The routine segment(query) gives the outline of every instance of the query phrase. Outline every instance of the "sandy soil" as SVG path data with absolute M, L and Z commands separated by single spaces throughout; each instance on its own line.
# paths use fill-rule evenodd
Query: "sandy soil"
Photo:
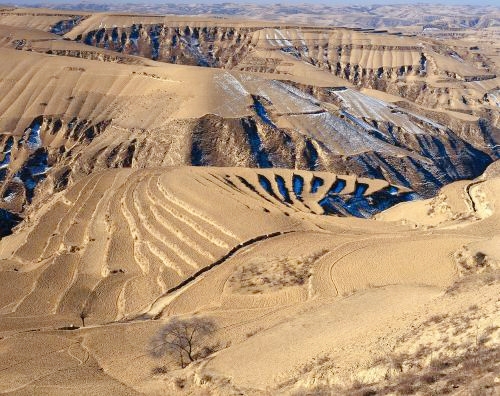
M 0 14 L 0 180 L 2 206 L 25 216 L 12 234 L 0 239 L 0 393 L 19 395 L 118 394 L 246 394 L 495 394 L 499 393 L 500 296 L 500 167 L 497 161 L 479 178 L 446 184 L 432 199 L 416 200 L 401 170 L 424 185 L 431 181 L 429 143 L 465 154 L 482 148 L 475 158 L 495 158 L 495 137 L 498 132 L 498 60 L 495 30 L 472 30 L 472 37 L 405 35 L 285 23 L 199 17 L 82 13 L 75 27 L 62 36 L 48 32 L 58 23 L 76 14 L 43 9 L 1 9 Z M 102 29 L 120 28 L 129 35 L 132 24 L 143 24 L 142 43 L 149 43 L 148 28 L 163 25 L 165 37 L 181 27 L 191 35 L 208 28 L 218 31 L 214 44 L 222 59 L 229 49 L 239 48 L 222 66 L 194 67 L 188 50 L 173 62 L 151 60 L 151 50 L 120 51 L 71 39 Z M 198 340 L 205 349 L 204 355 L 184 368 L 176 355 L 155 357 L 151 342 L 172 318 L 211 318 L 216 329 Z M 438 149 L 443 168 L 435 185 L 459 179 L 465 163 L 449 164 Z M 197 144 L 204 143 L 200 164 L 209 156 L 215 165 L 231 163 L 235 167 L 180 166 L 195 162 Z M 360 169 L 377 172 L 388 180 L 359 177 L 345 164 L 354 156 Z M 21 183 L 28 186 L 36 180 L 32 202 L 11 186 Z M 338 161 L 345 172 L 324 172 L 326 165 Z M 398 204 L 371 217 L 387 200 Z M 471 48 L 474 38 L 484 48 L 478 56 Z M 44 163 L 24 167 L 45 152 Z M 276 150 L 266 159 L 263 141 Z M 261 169 L 270 159 L 279 167 Z M 194 139 L 203 131 L 211 132 L 198 142 Z M 297 15 L 298 20 L 310 24 L 307 16 Z M 451 30 L 457 21 L 446 19 Z M 405 141 L 420 143 L 412 148 Z
M 86 387 L 90 392 L 157 392 L 166 388 L 179 391 L 174 379 L 184 375 L 187 388 L 200 387 L 229 393 L 229 389 L 280 390 L 303 386 L 309 375 L 333 361 L 336 368 L 318 382 L 344 386 L 356 378 L 377 379 L 375 372 L 362 374 L 375 358 L 389 353 L 418 320 L 434 315 L 445 291 L 458 280 L 477 271 L 476 252 L 482 252 L 489 267 L 498 261 L 496 199 L 499 179 L 457 183 L 444 189 L 449 208 L 445 213 L 424 211 L 421 206 L 434 207 L 432 201 L 404 203 L 378 216 L 377 220 L 358 220 L 319 215 L 306 208 L 307 201 L 285 204 L 274 199 L 258 186 L 254 170 L 181 168 L 168 170 L 111 170 L 88 178 L 47 204 L 12 236 L 0 241 L 2 293 L 2 391 L 59 393 Z M 205 361 L 161 376 L 151 374 L 152 368 L 163 364 L 148 353 L 149 340 L 161 325 L 173 315 L 209 315 L 217 322 L 217 331 L 212 336 L 223 348 Z M 264 234 L 264 238 L 243 246 L 211 269 L 196 276 L 175 292 L 167 290 L 218 259 L 233 247 Z M 237 182 L 236 174 L 255 186 L 251 189 Z M 76 331 L 56 330 L 72 325 L 80 326 Z M 85 311 L 85 327 L 81 327 L 81 310 Z M 228 174 L 235 187 L 224 181 Z M 462 194 L 475 189 L 470 198 Z

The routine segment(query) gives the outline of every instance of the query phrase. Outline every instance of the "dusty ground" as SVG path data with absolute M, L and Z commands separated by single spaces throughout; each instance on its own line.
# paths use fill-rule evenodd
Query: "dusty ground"
M 288 204 L 276 200 L 257 184 L 254 191 L 243 183 L 233 190 L 216 175 L 237 174 L 252 183 L 256 171 L 240 169 L 185 169 L 146 171 L 117 170 L 99 174 L 57 196 L 11 236 L 1 240 L 2 324 L 2 391 L 24 393 L 73 392 L 85 385 L 89 392 L 154 393 L 206 390 L 214 393 L 300 392 L 304 389 L 342 389 L 369 386 L 376 390 L 388 389 L 403 378 L 417 388 L 423 385 L 412 377 L 431 369 L 435 378 L 424 387 L 453 390 L 451 365 L 462 364 L 470 379 L 456 382 L 461 389 L 470 385 L 493 391 L 497 370 L 493 353 L 498 346 L 498 246 L 497 177 L 449 186 L 443 193 L 450 209 L 444 213 L 418 209 L 423 205 L 433 208 L 433 201 L 403 203 L 371 220 L 325 216 L 306 209 L 307 200 Z M 158 327 L 172 316 L 207 316 L 215 320 L 218 330 L 205 342 L 218 344 L 219 351 L 181 371 L 173 361 L 154 358 L 147 350 Z M 223 255 L 233 246 L 261 235 L 265 237 L 240 248 L 213 268 L 196 276 L 183 287 L 170 293 L 168 289 Z M 471 349 L 491 365 L 475 376 L 471 361 L 463 361 Z M 80 313 L 85 311 L 85 328 L 81 322 Z M 71 331 L 62 329 L 72 325 L 80 327 Z M 477 193 L 466 195 L 474 187 Z
M 500 390 L 499 348 L 500 178 L 498 156 L 498 32 L 484 13 L 465 38 L 455 23 L 434 9 L 447 28 L 414 36 L 338 28 L 214 18 L 171 17 L 2 8 L 0 14 L 0 200 L 2 229 L 10 230 L 11 212 L 24 218 L 0 243 L 0 394 L 308 394 L 477 394 L 496 395 Z M 176 355 L 155 358 L 151 344 L 162 327 L 173 318 L 210 318 L 216 329 L 198 341 L 205 350 L 201 358 L 182 369 Z M 160 29 L 162 51 L 154 61 L 154 29 Z M 113 37 L 125 37 L 123 49 Z M 417 199 L 414 190 L 430 199 Z

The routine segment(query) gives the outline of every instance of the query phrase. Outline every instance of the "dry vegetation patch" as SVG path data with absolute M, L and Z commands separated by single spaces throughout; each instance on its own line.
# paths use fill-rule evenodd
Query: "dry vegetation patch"
M 296 395 L 405 395 L 409 394 L 426 395 L 458 394 L 465 395 L 497 395 L 500 391 L 500 318 L 498 308 L 499 299 L 500 271 L 490 267 L 481 272 L 463 277 L 450 288 L 427 312 L 427 316 L 416 322 L 408 332 L 399 338 L 388 354 L 382 354 L 365 365 L 353 369 L 350 382 L 337 376 L 338 367 L 335 361 L 327 359 L 305 365 L 296 378 L 282 384 L 283 389 L 290 389 Z M 485 258 L 481 256 L 477 259 L 482 263 Z M 479 296 L 477 290 L 482 290 Z
M 457 264 L 459 271 L 462 276 L 468 275 L 476 273 L 488 272 L 492 272 L 500 269 L 500 263 L 492 257 L 480 251 L 471 251 L 468 246 L 464 246 L 454 253 L 454 259 Z
M 385 395 L 389 394 L 404 395 L 411 395 L 415 394 L 428 395 L 460 394 L 473 395 L 496 395 L 500 387 L 497 377 L 500 366 L 500 348 L 475 349 L 455 357 L 438 357 L 431 361 L 429 365 L 424 367 L 417 366 L 396 376 L 388 377 L 387 381 L 380 384 L 371 384 L 355 383 L 350 389 L 340 392 L 344 394 L 363 396 L 368 395 Z
M 464 291 L 472 290 L 483 287 L 488 286 L 493 286 L 500 283 L 500 269 L 487 268 L 482 272 L 466 276 L 461 278 L 452 285 L 446 290 L 446 294 L 453 295 L 457 294 Z
M 314 263 L 328 251 L 322 250 L 312 254 L 295 257 L 281 256 L 268 258 L 264 257 L 253 258 L 248 262 L 238 267 L 229 280 L 229 285 L 231 289 L 239 293 L 246 294 L 257 294 L 269 291 L 274 291 L 279 290 L 285 287 L 304 285 L 311 276 Z

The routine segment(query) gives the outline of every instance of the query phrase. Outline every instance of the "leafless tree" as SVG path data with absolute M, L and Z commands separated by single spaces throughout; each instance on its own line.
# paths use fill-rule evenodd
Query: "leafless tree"
M 85 327 L 85 320 L 88 316 L 88 311 L 85 309 L 83 309 L 80 313 L 80 315 L 79 315 L 82 322 L 82 327 Z
M 87 293 L 87 289 L 83 289 L 85 294 L 84 293 L 85 298 L 85 302 L 82 304 L 79 315 L 80 318 L 82 323 L 82 327 L 85 327 L 85 319 L 89 316 L 90 312 L 87 299 L 88 295 L 90 292 L 89 290 Z
M 214 322 L 211 318 L 196 317 L 184 319 L 174 318 L 162 326 L 152 341 L 151 350 L 152 354 L 156 357 L 169 356 L 175 359 L 179 364 L 183 368 L 193 361 L 207 356 L 215 350 L 217 345 L 209 343 L 207 339 L 214 331 L 216 327 Z

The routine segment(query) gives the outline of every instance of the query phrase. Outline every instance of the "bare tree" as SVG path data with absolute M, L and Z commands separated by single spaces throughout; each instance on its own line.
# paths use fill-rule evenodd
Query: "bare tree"
M 88 312 L 86 309 L 83 309 L 80 313 L 80 315 L 79 315 L 82 322 L 82 327 L 85 327 L 85 320 L 88 316 L 89 313 Z
M 85 302 L 82 304 L 79 316 L 82 322 L 82 327 L 85 327 L 85 319 L 89 316 L 90 312 L 89 305 L 88 307 L 88 302 L 87 298 L 85 298 Z M 90 292 L 91 291 L 87 292 L 90 293 Z
M 170 356 L 177 360 L 180 366 L 184 368 L 190 363 L 196 360 L 207 356 L 214 351 L 217 346 L 216 344 L 209 345 L 206 340 L 214 331 L 216 327 L 214 322 L 211 318 L 194 317 L 185 319 L 173 318 L 163 326 L 152 340 L 151 351 L 154 357 Z

